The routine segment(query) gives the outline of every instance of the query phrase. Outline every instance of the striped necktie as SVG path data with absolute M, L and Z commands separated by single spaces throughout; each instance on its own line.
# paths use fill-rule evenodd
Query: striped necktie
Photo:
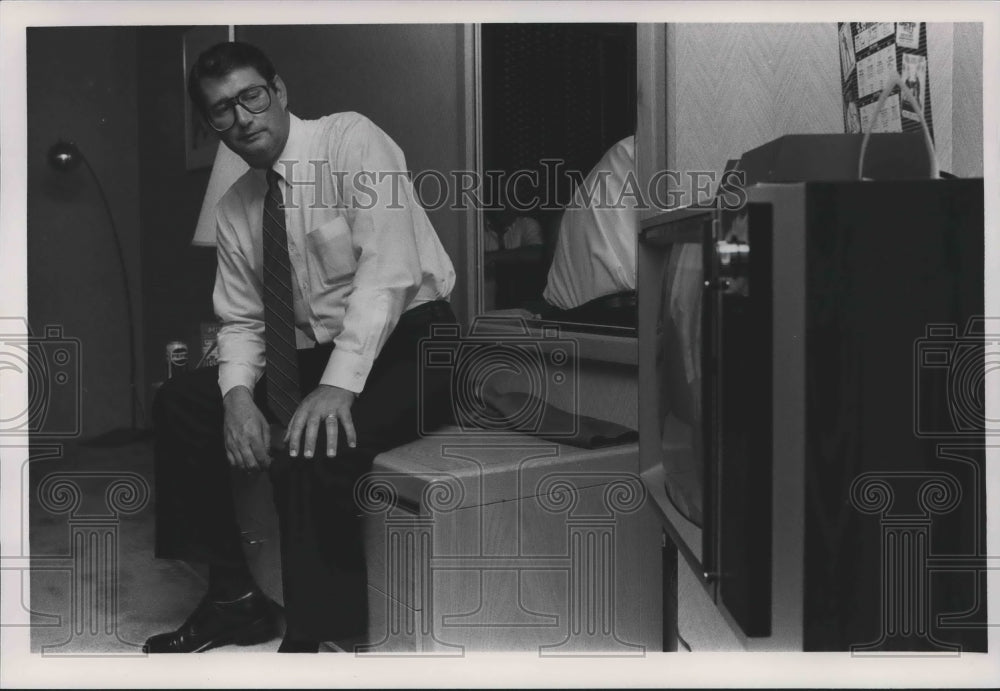
M 274 170 L 268 169 L 267 174 L 268 187 L 263 210 L 263 289 L 264 295 L 267 396 L 268 405 L 281 424 L 287 427 L 301 399 L 297 359 L 292 291 L 292 278 L 280 178 Z

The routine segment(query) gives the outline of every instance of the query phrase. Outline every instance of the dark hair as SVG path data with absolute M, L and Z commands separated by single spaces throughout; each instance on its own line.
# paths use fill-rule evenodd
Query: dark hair
M 205 107 L 200 82 L 206 78 L 221 78 L 237 69 L 247 67 L 254 68 L 270 85 L 276 75 L 273 64 L 261 50 L 250 44 L 239 42 L 223 42 L 215 45 L 201 53 L 189 73 L 187 87 L 191 100 L 204 113 Z

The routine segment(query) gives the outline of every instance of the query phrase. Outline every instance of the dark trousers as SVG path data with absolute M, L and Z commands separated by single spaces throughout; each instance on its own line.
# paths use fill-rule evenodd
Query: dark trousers
M 440 301 L 420 306 L 404 314 L 377 359 L 362 392 L 356 399 L 351 412 L 357 435 L 357 448 L 349 448 L 341 429 L 336 458 L 326 458 L 322 425 L 313 459 L 283 457 L 275 459 L 270 470 L 280 527 L 285 618 L 299 636 L 323 640 L 363 634 L 366 628 L 367 588 L 360 513 L 353 498 L 356 484 L 370 470 L 375 455 L 418 438 L 421 425 L 447 424 L 451 415 L 449 373 L 435 368 L 420 369 L 419 339 L 429 336 L 432 323 L 456 323 L 448 302 Z M 236 521 L 229 468 L 223 441 L 223 409 L 216 366 L 183 374 L 165 383 L 154 402 L 155 448 L 156 556 L 226 566 L 239 565 L 243 560 L 240 529 Z M 328 345 L 298 352 L 302 392 L 310 392 L 317 386 L 333 348 Z M 266 377 L 254 389 L 255 402 L 270 420 L 274 419 L 266 405 Z

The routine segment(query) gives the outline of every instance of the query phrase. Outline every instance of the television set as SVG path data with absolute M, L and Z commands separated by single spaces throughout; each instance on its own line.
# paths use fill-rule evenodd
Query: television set
M 880 179 L 859 181 L 832 136 L 778 141 L 743 156 L 741 164 L 749 182 L 743 208 L 683 208 L 643 221 L 639 245 L 640 456 L 644 475 L 668 535 L 746 649 L 951 654 L 985 649 L 985 435 L 989 431 L 983 408 L 984 357 L 993 331 L 983 321 L 983 180 L 925 179 L 910 135 L 882 135 L 877 146 Z M 840 149 L 856 151 L 857 138 L 844 134 Z

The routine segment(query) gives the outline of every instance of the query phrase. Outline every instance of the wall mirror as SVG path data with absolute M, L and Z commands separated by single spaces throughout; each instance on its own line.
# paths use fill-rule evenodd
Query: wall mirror
M 480 130 L 484 209 L 479 230 L 479 314 L 501 314 L 561 323 L 574 330 L 632 336 L 636 326 L 635 241 L 638 223 L 634 197 L 622 194 L 628 175 L 635 176 L 636 86 L 636 24 L 487 24 L 480 26 Z

